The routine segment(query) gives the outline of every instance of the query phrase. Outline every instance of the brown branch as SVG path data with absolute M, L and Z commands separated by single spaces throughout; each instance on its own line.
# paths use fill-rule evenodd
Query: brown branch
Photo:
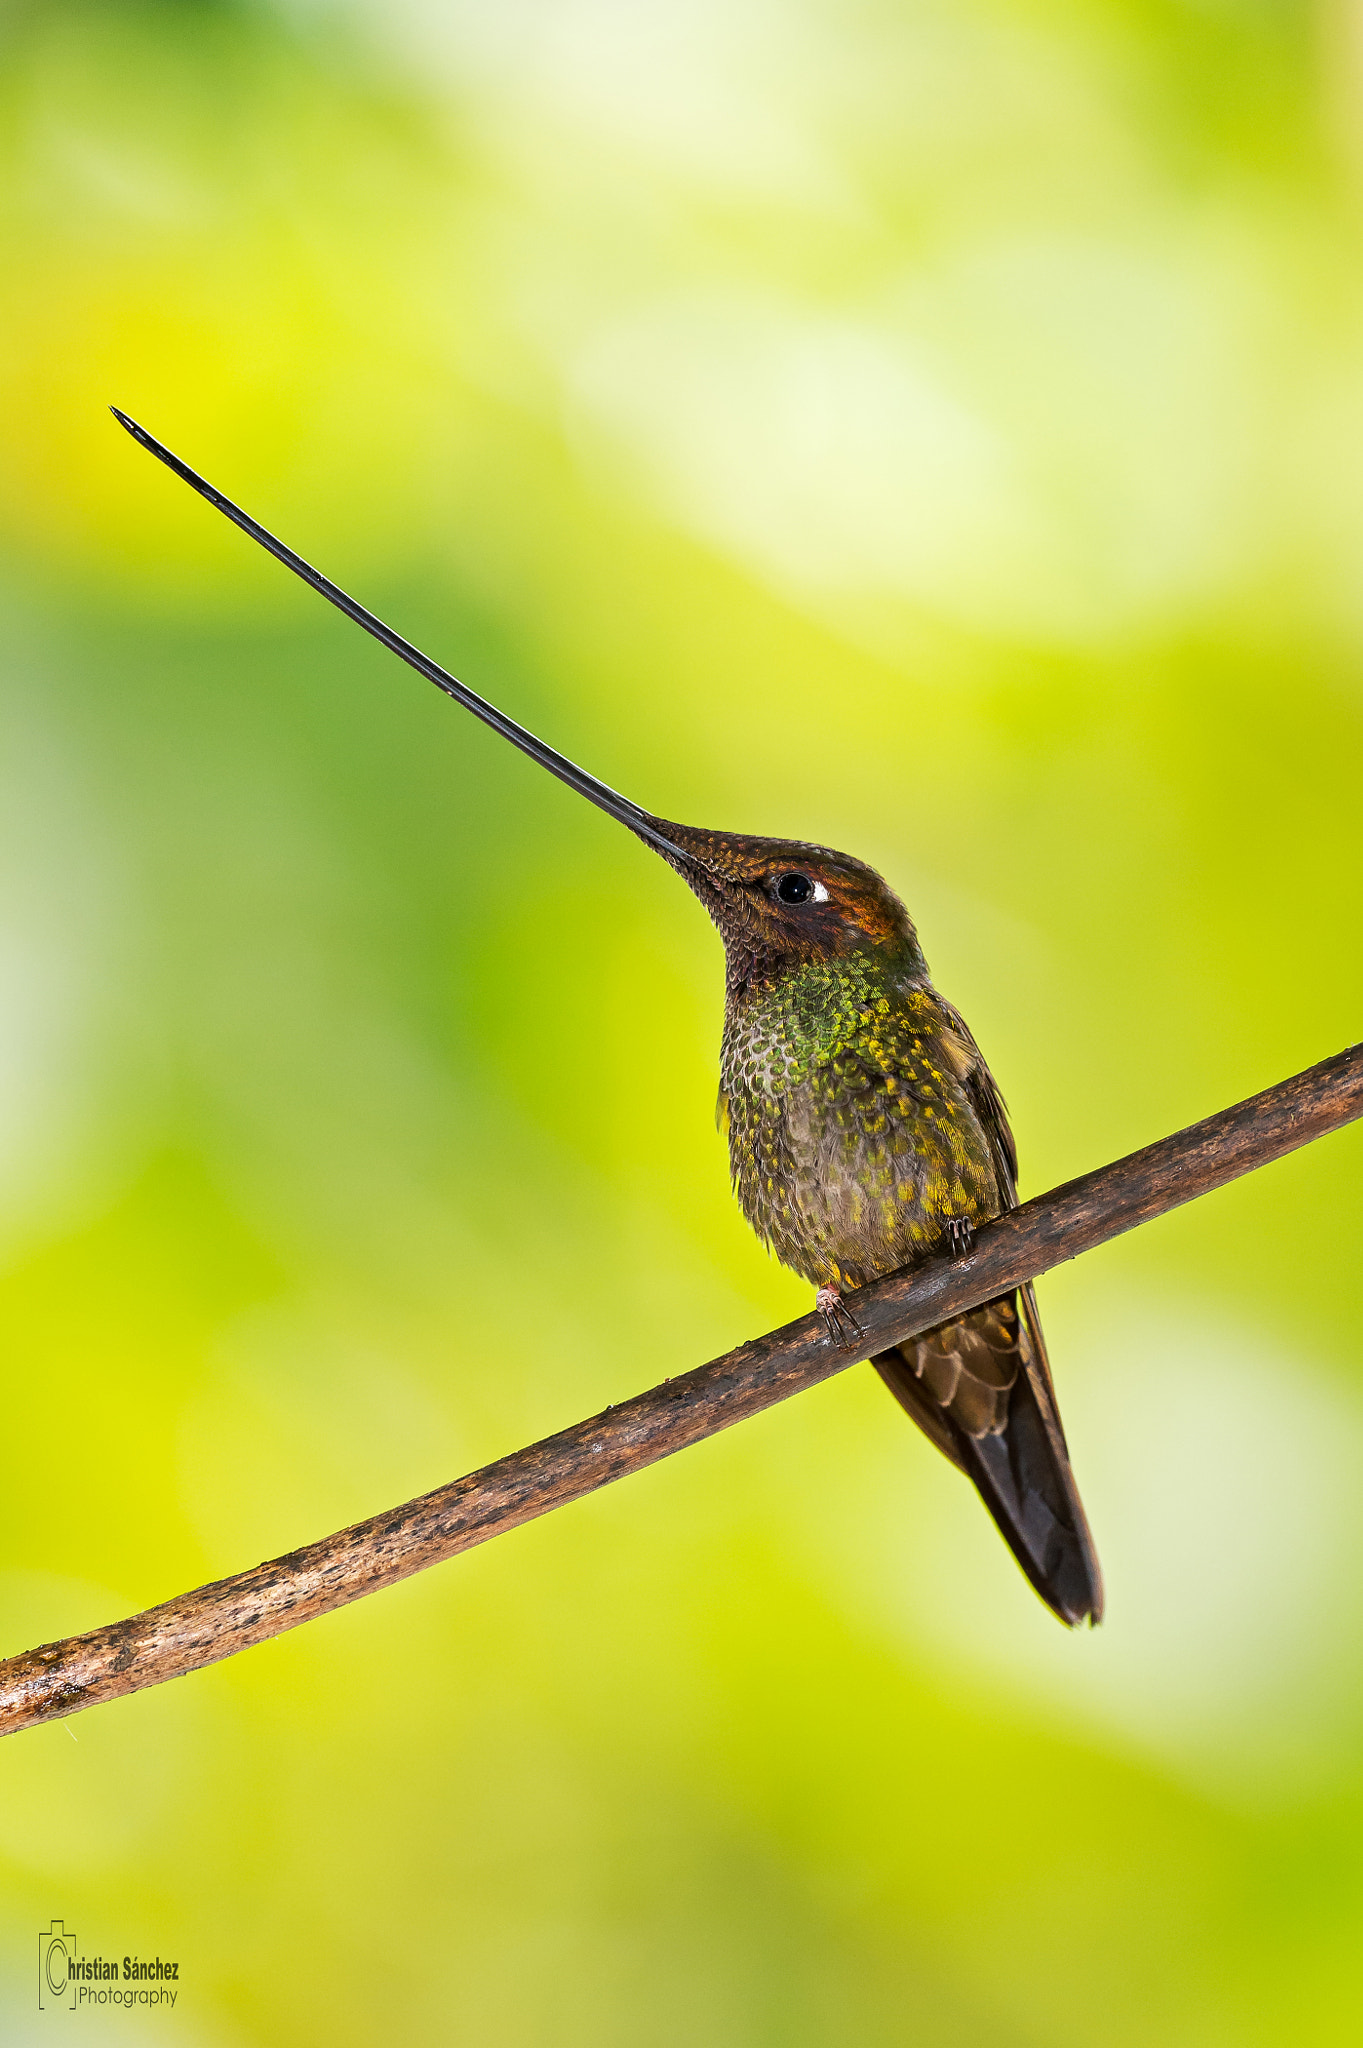
M 893 1275 L 849 1297 L 868 1341 L 855 1355 L 836 1349 L 813 1314 L 433 1492 L 288 1554 L 110 1625 L 0 1661 L 0 1733 L 10 1733 L 188 1673 L 402 1579 L 661 1459 L 840 1372 L 859 1357 L 916 1334 L 1313 1140 L 1363 1114 L 1363 1046 L 1356 1046 L 1211 1118 L 1035 1199 L 980 1230 L 970 1255 Z

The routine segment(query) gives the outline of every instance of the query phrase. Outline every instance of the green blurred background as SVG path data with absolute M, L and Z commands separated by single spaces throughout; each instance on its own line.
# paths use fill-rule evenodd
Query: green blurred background
M 1355 0 L 299 0 L 296 5 L 6 5 L 0 18 L 4 250 L 0 760 L 0 1326 L 5 1364 L 0 1650 L 104 1622 L 405 1498 L 719 1352 L 809 1305 L 741 1224 L 713 1124 L 722 958 L 700 910 L 663 866 L 348 627 L 132 446 L 103 408 L 118 402 L 395 624 L 576 759 L 667 816 L 841 845 L 883 868 L 914 910 L 938 981 L 968 1015 L 1010 1098 L 1030 1192 L 1162 1134 L 1358 1037 L 1363 597 L 1363 11 Z M 90 2040 L 818 2048 L 1339 2043 L 1363 2024 L 1363 1349 L 1359 1134 L 1342 1134 L 1046 1279 L 1041 1293 L 1075 1459 L 1109 1577 L 1109 1623 L 1069 1639 L 1029 1593 L 976 1500 L 860 1369 L 676 1461 L 227 1665 L 0 1745 L 0 2035 L 36 2042 L 35 1933 L 57 1915 L 94 1951 L 178 1957 L 176 2013 L 63 2020 Z

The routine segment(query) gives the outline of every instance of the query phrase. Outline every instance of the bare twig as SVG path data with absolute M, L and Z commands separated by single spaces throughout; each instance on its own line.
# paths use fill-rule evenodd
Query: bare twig
M 703 1366 L 412 1501 L 295 1551 L 119 1622 L 0 1661 L 0 1733 L 13 1732 L 185 1674 L 409 1576 L 666 1456 L 844 1370 L 855 1357 L 830 1343 L 819 1315 L 812 1313 Z M 931 1327 L 1363 1115 L 1363 1046 L 1356 1046 L 1211 1118 L 1033 1200 L 979 1231 L 970 1254 L 888 1277 L 848 1298 L 865 1333 L 862 1357 Z

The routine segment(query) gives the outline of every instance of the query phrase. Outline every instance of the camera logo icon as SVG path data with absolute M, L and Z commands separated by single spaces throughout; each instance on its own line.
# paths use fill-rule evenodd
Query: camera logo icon
M 38 2000 L 40 2009 L 53 2009 L 63 2006 L 73 2010 L 75 2005 L 75 1986 L 72 1966 L 76 1957 L 77 1941 L 75 1934 L 66 1930 L 62 1920 L 54 1919 L 46 1932 L 39 1931 L 39 1965 Z

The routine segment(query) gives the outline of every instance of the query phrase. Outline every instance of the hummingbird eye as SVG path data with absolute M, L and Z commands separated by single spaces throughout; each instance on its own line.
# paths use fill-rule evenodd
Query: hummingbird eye
M 779 877 L 775 886 L 775 892 L 779 900 L 788 905 L 799 905 L 812 900 L 820 902 L 828 901 L 828 893 L 825 887 L 802 873 L 792 872 Z

